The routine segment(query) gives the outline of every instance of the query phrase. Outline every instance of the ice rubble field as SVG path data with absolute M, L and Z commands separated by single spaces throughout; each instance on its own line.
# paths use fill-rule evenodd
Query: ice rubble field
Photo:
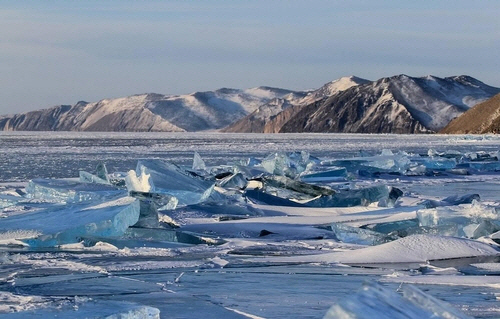
M 356 318 L 500 318 L 500 194 L 500 138 L 496 136 L 424 136 L 317 134 L 249 135 L 232 134 L 36 133 L 0 133 L 0 318 L 200 318 Z

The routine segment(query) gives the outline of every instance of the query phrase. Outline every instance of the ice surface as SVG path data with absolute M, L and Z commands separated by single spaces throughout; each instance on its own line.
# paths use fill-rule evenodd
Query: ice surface
M 177 198 L 179 205 L 187 205 L 196 204 L 204 201 L 209 197 L 213 190 L 214 182 L 204 180 L 190 175 L 186 172 L 176 165 L 170 163 L 157 160 L 140 160 L 137 165 L 136 172 L 138 176 L 149 176 L 148 180 L 150 185 L 149 189 L 144 191 L 173 196 Z
M 139 219 L 140 210 L 139 201 L 129 197 L 123 197 L 106 202 L 89 204 L 77 204 L 69 206 L 42 210 L 29 213 L 12 216 L 6 218 L 0 219 L 0 231 L 25 230 L 29 230 L 36 231 L 42 234 L 34 238 L 22 240 L 32 247 L 52 247 L 58 245 L 78 242 L 80 237 L 87 236 L 118 236 L 123 234 L 128 227 L 134 225 Z
M 435 298 L 412 286 L 402 286 L 403 295 L 375 283 L 368 283 L 363 285 L 360 291 L 338 302 L 330 308 L 323 319 L 332 319 L 342 318 L 346 319 L 399 318 L 419 319 L 426 318 L 445 318 L 449 319 L 470 318 L 448 304 Z
M 194 318 L 205 312 L 215 318 L 258 316 L 267 318 L 292 317 L 321 317 L 335 301 L 349 295 L 365 280 L 384 281 L 387 288 L 395 292 L 401 282 L 425 284 L 425 291 L 479 317 L 499 317 L 495 289 L 500 287 L 497 244 L 499 236 L 498 195 L 498 137 L 397 136 L 373 135 L 219 135 L 211 133 L 200 135 L 123 134 L 70 135 L 72 139 L 38 136 L 33 139 L 27 132 L 0 138 L 0 176 L 0 201 L 4 207 L 0 209 L 0 231 L 0 292 L 21 293 L 26 297 L 34 294 L 33 305 L 62 309 L 61 301 L 71 303 L 75 295 L 89 296 L 96 302 L 112 300 L 125 301 L 160 309 L 162 316 Z M 127 176 L 135 223 L 119 211 L 116 197 L 103 191 L 108 187 L 123 197 L 128 193 L 122 188 L 127 171 L 135 167 L 137 158 L 163 158 L 179 165 L 150 160 Z M 74 178 L 70 180 L 45 180 L 38 185 L 49 186 L 38 199 L 24 193 L 25 181 L 32 177 L 33 170 L 42 176 Z M 194 199 L 192 204 L 183 203 L 169 191 L 190 192 L 180 187 L 194 184 Z M 192 168 L 193 144 L 202 155 L 210 169 Z M 104 158 L 116 171 L 110 173 L 91 170 Z M 7 303 L 16 310 L 28 309 L 23 300 L 12 298 Z M 66 148 L 40 147 L 39 143 L 56 142 L 71 146 Z M 62 237 L 83 228 L 84 232 L 69 241 Z M 75 188 L 80 185 L 82 203 L 70 192 Z M 128 220 L 118 222 L 120 232 L 111 225 L 120 215 Z M 77 182 L 78 170 L 87 171 L 81 175 L 87 183 Z M 27 153 L 22 165 L 12 162 Z M 202 194 L 214 184 L 213 190 L 205 199 Z M 103 184 L 107 176 L 117 188 Z M 29 218 L 38 218 L 39 229 Z M 308 153 L 322 156 L 323 162 Z M 348 207 L 322 207 L 340 204 Z M 430 145 L 439 151 L 427 151 Z M 292 152 L 301 148 L 308 152 Z
M 28 319 L 55 318 L 69 318 L 82 319 L 86 318 L 107 319 L 160 319 L 160 312 L 157 308 L 125 302 L 111 301 L 87 301 L 83 300 L 70 304 L 63 305 L 56 308 L 45 308 L 28 311 L 24 311 L 7 314 L 0 314 L 0 318 L 24 318 Z

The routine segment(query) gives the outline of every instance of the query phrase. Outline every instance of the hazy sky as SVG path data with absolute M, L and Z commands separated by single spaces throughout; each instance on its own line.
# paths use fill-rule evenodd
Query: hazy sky
M 66 1 L 0 1 L 0 115 L 48 107 L 58 104 L 73 104 L 80 100 L 91 101 L 148 92 L 168 94 L 181 94 L 224 87 L 244 88 L 264 85 L 295 89 L 316 88 L 327 82 L 346 75 L 355 75 L 373 80 L 402 73 L 414 76 L 432 75 L 443 76 L 466 74 L 500 88 L 500 1 L 459 0 L 447 1 L 307 0 L 224 1 L 220 0 L 190 1 Z

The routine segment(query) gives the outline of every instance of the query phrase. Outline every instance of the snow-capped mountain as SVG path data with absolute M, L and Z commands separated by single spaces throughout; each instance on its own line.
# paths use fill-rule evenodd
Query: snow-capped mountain
M 475 134 L 496 133 L 500 133 L 500 94 L 498 94 L 488 100 L 478 104 L 464 113 L 460 116 L 452 121 L 443 129 L 438 133 L 449 134 Z
M 261 105 L 275 98 L 297 98 L 294 91 L 267 87 L 258 87 L 244 90 L 223 88 L 215 91 L 197 92 L 187 95 L 176 95 L 144 94 L 114 99 L 105 99 L 95 103 L 79 102 L 72 106 L 66 105 L 10 116 L 0 117 L 0 130 L 96 131 L 195 131 L 219 129 L 252 112 Z
M 495 94 L 500 92 L 500 88 L 491 87 L 469 76 L 460 76 L 441 78 L 431 76 L 416 78 L 403 75 L 399 75 L 352 87 L 319 101 L 303 107 L 282 126 L 279 132 L 340 132 L 363 133 L 414 133 L 435 132 L 440 130 L 452 120 L 476 104 L 489 98 Z
M 227 127 L 221 130 L 225 132 L 241 132 L 264 133 L 275 133 L 279 132 L 283 124 L 285 123 L 303 107 L 324 98 L 345 90 L 353 86 L 370 83 L 370 81 L 353 76 L 341 78 L 330 82 L 318 89 L 301 94 L 296 93 L 294 97 L 290 97 L 287 99 L 275 99 L 259 107 L 253 112 Z

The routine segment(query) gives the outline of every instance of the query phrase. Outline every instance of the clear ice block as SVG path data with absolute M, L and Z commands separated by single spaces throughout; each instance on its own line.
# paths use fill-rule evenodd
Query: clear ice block
M 70 180 L 44 179 L 35 179 L 30 181 L 26 189 L 28 198 L 33 199 L 40 199 L 50 201 L 72 203 L 96 200 L 100 201 L 119 196 L 124 196 L 127 192 L 110 185 L 90 183 L 86 183 Z
M 141 181 L 147 178 L 150 189 L 143 191 L 161 194 L 166 194 L 177 198 L 179 205 L 187 205 L 196 204 L 204 201 L 209 198 L 215 185 L 213 181 L 208 181 L 194 176 L 188 173 L 178 166 L 170 163 L 157 160 L 140 160 L 137 165 L 136 174 L 142 178 Z M 141 182 L 141 185 L 146 184 Z
M 53 247 L 59 245 L 78 242 L 81 237 L 86 236 L 100 236 L 102 237 L 122 235 L 128 227 L 136 224 L 139 219 L 140 213 L 140 208 L 139 201 L 130 197 L 124 197 L 100 203 L 67 205 L 18 215 L 11 216 L 7 218 L 0 219 L 0 232 L 4 231 L 25 230 L 36 231 L 42 234 L 35 238 L 27 239 L 23 239 L 24 242 L 33 247 Z

